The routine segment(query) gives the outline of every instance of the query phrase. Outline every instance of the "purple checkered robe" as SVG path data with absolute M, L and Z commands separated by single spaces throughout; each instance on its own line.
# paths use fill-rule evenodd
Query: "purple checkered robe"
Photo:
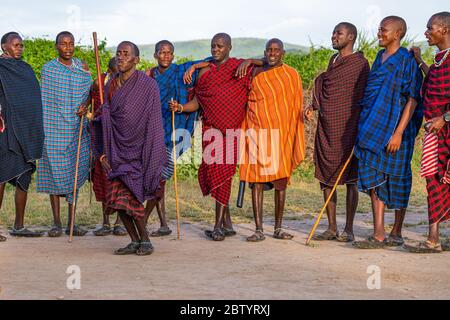
M 122 86 L 116 90 L 109 100 L 112 81 L 117 81 L 117 77 L 108 82 L 105 92 L 105 103 L 102 107 L 102 114 L 101 118 L 103 134 L 104 151 L 112 169 L 108 176 L 109 180 L 119 179 L 123 182 L 138 200 L 143 203 L 147 200 L 154 200 L 160 184 L 162 171 L 167 161 L 159 90 L 156 81 L 147 76 L 142 72 L 136 71 Z

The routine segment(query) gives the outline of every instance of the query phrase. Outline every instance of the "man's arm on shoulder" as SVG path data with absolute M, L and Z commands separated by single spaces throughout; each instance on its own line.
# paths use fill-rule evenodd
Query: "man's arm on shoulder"
M 211 59 L 210 61 L 209 58 L 208 58 L 203 61 L 201 61 L 192 65 L 185 73 L 183 77 L 183 80 L 185 84 L 192 84 L 193 80 L 193 76 L 196 71 L 200 69 L 201 70 L 208 67 L 210 63 Z
M 262 67 L 264 66 L 266 62 L 265 59 L 248 59 L 241 63 L 241 64 L 237 69 L 235 77 L 243 78 L 247 76 L 248 72 L 248 70 L 251 66 Z

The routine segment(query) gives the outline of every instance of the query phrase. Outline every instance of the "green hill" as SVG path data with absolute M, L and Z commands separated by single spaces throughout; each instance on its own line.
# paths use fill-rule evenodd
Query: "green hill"
M 264 48 L 267 41 L 266 39 L 248 38 L 235 38 L 233 41 L 233 47 L 232 56 L 242 58 L 259 57 L 263 55 Z M 192 41 L 174 42 L 175 50 L 175 55 L 178 57 L 188 57 L 196 60 L 198 59 L 202 59 L 210 55 L 210 40 L 194 40 Z M 139 45 L 142 56 L 146 59 L 153 59 L 154 48 L 154 44 L 150 44 L 148 45 Z M 302 46 L 286 43 L 285 46 L 287 52 L 306 51 L 309 49 Z M 110 48 L 110 50 L 115 51 L 115 47 Z

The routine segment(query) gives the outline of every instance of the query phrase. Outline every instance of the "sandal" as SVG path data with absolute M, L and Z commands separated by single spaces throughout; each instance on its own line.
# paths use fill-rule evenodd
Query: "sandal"
M 122 256 L 127 255 L 136 254 L 138 250 L 140 247 L 140 243 L 138 242 L 133 242 L 124 248 L 119 249 L 114 251 L 114 255 L 117 255 Z
M 295 237 L 294 236 L 288 233 L 282 231 L 282 229 L 276 229 L 273 236 L 274 239 L 283 240 L 291 240 Z
M 450 240 L 446 241 L 446 242 L 442 244 L 442 247 L 443 251 L 447 251 L 446 252 L 450 251 Z
M 172 230 L 168 227 L 162 227 L 156 231 L 155 231 L 150 234 L 150 237 L 163 237 L 168 236 L 172 234 Z
M 24 228 L 17 230 L 14 227 L 10 233 L 11 236 L 15 237 L 32 238 L 36 238 L 41 237 L 45 234 L 42 232 L 38 232 L 29 230 L 25 228 Z
M 208 238 L 213 240 L 214 241 L 220 242 L 225 240 L 225 235 L 222 229 L 215 229 L 215 230 L 211 232 L 212 231 L 205 231 L 205 234 Z
M 247 242 L 250 242 L 255 243 L 264 241 L 266 238 L 263 232 L 264 231 L 259 230 L 255 230 L 257 231 L 251 236 L 247 238 Z
M 339 236 L 338 236 L 336 240 L 339 242 L 346 243 L 351 243 L 355 241 L 355 239 L 354 235 L 345 231 Z
M 48 233 L 48 237 L 53 238 L 57 238 L 62 236 L 63 232 L 63 230 L 61 226 L 53 226 L 51 230 Z
M 226 236 L 224 237 L 232 237 L 237 235 L 237 232 L 232 229 L 221 228 L 222 233 Z M 206 230 L 205 233 L 208 238 L 212 238 L 212 235 L 214 231 Z
M 387 243 L 386 239 L 382 241 L 379 241 L 372 236 L 367 239 L 368 240 L 363 241 L 359 241 L 353 242 L 353 247 L 357 248 L 358 249 L 367 250 L 382 249 L 386 247 L 386 243 Z
M 333 241 L 338 239 L 339 235 L 336 231 L 336 233 L 331 231 L 332 230 L 328 230 L 323 233 L 324 234 L 315 235 L 312 239 L 315 241 Z
M 403 238 L 404 237 L 398 236 L 394 236 L 390 235 L 386 241 L 387 248 L 388 247 L 401 247 L 403 246 L 405 242 Z
M 113 230 L 113 234 L 114 236 L 118 236 L 122 237 L 123 236 L 127 236 L 128 234 L 127 230 L 122 226 L 120 225 L 115 225 Z
M 0 242 L 5 242 L 7 239 L 5 236 L 1 235 L 0 236 Z
M 227 228 L 222 228 L 222 230 L 226 237 L 232 237 L 237 235 L 237 233 L 233 228 L 229 229 Z
M 136 250 L 136 255 L 141 256 L 148 256 L 154 253 L 154 249 L 151 243 L 152 242 L 141 242 L 139 247 L 137 251 Z
M 112 231 L 111 227 L 108 225 L 103 225 L 102 227 L 94 231 L 93 233 L 95 236 L 102 237 L 106 236 L 111 235 Z
M 433 254 L 442 253 L 443 249 L 440 243 L 433 243 L 429 240 L 425 242 L 421 242 L 418 246 L 414 246 L 406 245 L 404 247 L 408 252 L 418 254 Z
M 73 236 L 77 237 L 81 237 L 85 236 L 88 232 L 88 231 L 82 228 L 77 225 L 75 225 L 73 231 Z M 70 230 L 68 227 L 65 232 L 65 234 L 69 236 L 70 234 Z

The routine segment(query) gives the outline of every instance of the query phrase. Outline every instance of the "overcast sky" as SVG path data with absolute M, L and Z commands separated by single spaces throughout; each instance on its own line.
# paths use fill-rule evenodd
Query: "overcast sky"
M 341 21 L 353 22 L 358 28 L 374 34 L 381 19 L 388 15 L 399 15 L 407 20 L 409 27 L 409 35 L 420 41 L 424 39 L 423 33 L 429 17 L 434 13 L 450 9 L 446 0 L 411 1 L 405 0 L 350 0 L 346 1 L 320 0 L 225 0 L 220 7 L 219 2 L 202 0 L 145 1 L 141 0 L 77 0 L 69 1 L 59 0 L 21 1 L 19 6 L 17 0 L 1 0 L 0 23 L 0 34 L 15 30 L 27 37 L 49 37 L 53 39 L 58 32 L 66 29 L 74 33 L 78 41 L 83 44 L 92 44 L 91 35 L 93 31 L 97 31 L 101 39 L 106 38 L 109 45 L 115 45 L 123 40 L 129 40 L 141 44 L 150 44 L 162 39 L 177 41 L 211 38 L 216 32 L 227 32 L 233 37 L 279 38 L 286 42 L 303 45 L 309 45 L 310 41 L 319 45 L 329 45 L 330 34 L 334 26 Z

